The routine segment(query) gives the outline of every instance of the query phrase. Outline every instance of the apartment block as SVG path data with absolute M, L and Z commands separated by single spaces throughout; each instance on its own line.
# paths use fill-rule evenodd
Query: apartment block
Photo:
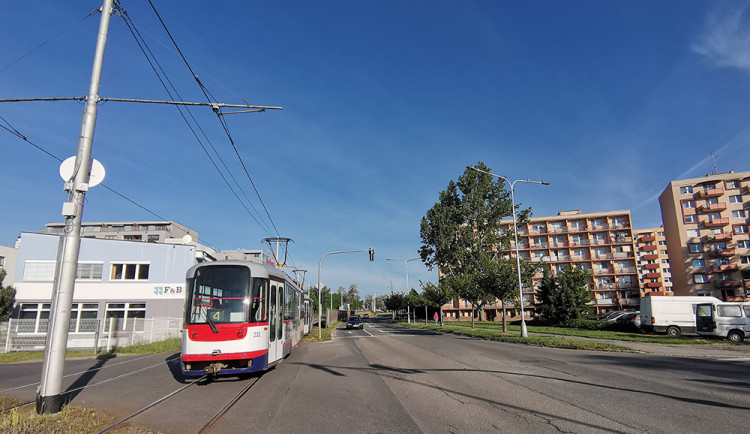
M 640 304 L 640 295 L 630 211 L 619 211 L 592 213 L 584 213 L 580 210 L 559 212 L 557 216 L 532 218 L 518 228 L 520 257 L 540 265 L 540 271 L 534 276 L 532 285 L 523 287 L 524 312 L 527 319 L 533 318 L 536 313 L 536 292 L 545 268 L 554 274 L 569 266 L 579 266 L 591 271 L 592 275 L 587 287 L 592 294 L 593 305 L 597 314 L 618 310 L 637 310 Z M 471 306 L 465 301 L 457 299 L 451 304 L 442 308 L 449 319 L 470 320 Z M 499 302 L 484 308 L 487 321 L 502 318 L 501 307 Z M 499 230 L 504 233 L 513 234 L 513 221 L 509 219 L 500 221 Z M 505 313 L 511 316 L 518 315 L 514 306 Z M 515 244 L 512 242 L 510 255 L 515 255 Z
M 639 278 L 640 297 L 654 295 L 674 295 L 672 291 L 672 280 L 667 251 L 665 232 L 663 228 L 645 229 L 633 230 L 636 264 Z
M 672 274 L 673 290 L 676 295 L 711 295 L 727 301 L 739 301 L 750 300 L 748 292 L 750 288 L 750 239 L 748 235 L 748 213 L 750 209 L 750 172 L 731 172 L 710 174 L 703 177 L 670 182 L 659 198 L 667 243 L 667 250 Z

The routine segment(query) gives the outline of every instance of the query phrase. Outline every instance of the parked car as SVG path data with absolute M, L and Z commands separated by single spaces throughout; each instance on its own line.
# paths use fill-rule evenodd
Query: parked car
M 362 315 L 362 318 L 365 319 L 369 319 L 369 314 L 366 313 Z
M 612 311 L 597 316 L 596 319 L 596 320 L 603 321 L 613 316 L 621 313 L 621 311 Z
M 621 316 L 615 321 L 620 324 L 632 324 L 637 327 L 640 327 L 640 310 L 635 312 L 626 312 L 626 314 Z
M 697 333 L 700 335 L 717 336 L 726 338 L 731 341 L 737 343 L 742 342 L 746 337 L 750 337 L 750 303 L 744 302 L 719 302 L 717 303 L 701 303 L 697 305 L 696 317 Z
M 346 325 L 346 329 L 354 328 L 358 328 L 363 329 L 363 323 L 361 317 L 358 315 L 351 315 L 348 319 Z
M 602 321 L 610 322 L 614 322 L 618 321 L 618 319 L 624 316 L 629 314 L 629 312 L 619 311 L 614 313 Z

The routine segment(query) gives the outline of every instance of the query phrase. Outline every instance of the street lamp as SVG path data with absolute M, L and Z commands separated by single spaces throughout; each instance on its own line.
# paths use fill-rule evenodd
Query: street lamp
M 406 270 L 406 291 L 405 293 L 407 297 L 410 292 L 409 284 L 408 271 L 408 262 L 421 259 L 422 258 L 402 259 L 396 259 L 386 258 L 387 261 L 399 261 L 404 262 Z M 407 322 L 410 323 L 410 319 L 409 306 L 407 303 Z
M 515 243 L 515 253 L 517 265 L 517 271 L 519 295 L 519 301 L 521 317 L 521 337 L 526 338 L 528 335 L 523 307 L 524 301 L 521 281 L 520 262 L 518 237 L 516 217 L 514 197 L 514 184 L 517 182 L 529 183 L 545 185 L 549 185 L 549 183 L 544 181 L 534 181 L 529 179 L 523 180 L 517 180 L 510 182 L 506 177 L 482 170 L 472 166 L 467 166 L 467 168 L 499 178 L 505 181 L 510 187 L 511 191 L 513 224 Z

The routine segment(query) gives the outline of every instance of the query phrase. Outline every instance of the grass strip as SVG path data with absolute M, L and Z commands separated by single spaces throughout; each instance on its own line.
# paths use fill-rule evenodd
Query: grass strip
M 322 338 L 318 339 L 318 326 L 314 326 L 310 333 L 304 338 L 302 342 L 307 343 L 315 343 L 329 341 L 332 339 L 332 332 L 341 322 L 337 321 L 333 323 L 332 322 L 331 327 L 323 328 L 321 331 L 321 337 Z
M 12 434 L 80 433 L 98 432 L 116 422 L 114 418 L 93 410 L 78 407 L 66 406 L 57 415 L 37 415 L 34 404 L 0 414 L 0 432 Z M 116 427 L 109 432 L 124 434 L 150 434 L 154 431 L 127 422 Z M 0 396 L 0 411 L 19 405 L 21 401 L 8 397 Z
M 528 332 L 550 334 L 566 336 L 573 336 L 597 339 L 615 340 L 628 342 L 655 343 L 669 345 L 702 345 L 713 344 L 710 340 L 686 337 L 673 338 L 665 335 L 650 335 L 615 331 L 599 330 L 589 330 L 560 327 L 527 325 Z M 501 330 L 502 328 L 502 323 L 479 322 L 475 322 L 475 328 Z M 471 323 L 450 321 L 444 323 L 452 326 L 469 327 Z M 508 331 L 520 331 L 520 326 L 508 324 Z
M 446 326 L 442 327 L 433 325 L 415 324 L 409 324 L 402 322 L 398 324 L 415 328 L 424 329 L 489 340 L 502 342 L 515 343 L 543 347 L 571 349 L 603 351 L 634 351 L 632 348 L 606 343 L 591 341 L 584 341 L 568 339 L 557 337 L 533 336 L 525 338 L 515 335 L 508 335 L 496 330 L 481 328 L 473 330 L 462 327 L 450 326 Z

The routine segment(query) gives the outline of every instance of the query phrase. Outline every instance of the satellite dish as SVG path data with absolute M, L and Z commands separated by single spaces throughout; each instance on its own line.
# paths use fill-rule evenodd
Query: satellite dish
M 186 235 L 182 237 L 183 244 L 189 244 L 191 243 L 193 239 L 191 235 Z
M 105 170 L 102 164 L 97 159 L 92 159 L 92 165 L 91 163 L 89 182 L 88 186 L 91 187 L 95 186 L 101 183 L 105 177 Z M 60 166 L 59 171 L 61 177 L 66 183 L 73 177 L 75 169 L 75 163 L 76 157 L 72 156 L 63 161 Z

